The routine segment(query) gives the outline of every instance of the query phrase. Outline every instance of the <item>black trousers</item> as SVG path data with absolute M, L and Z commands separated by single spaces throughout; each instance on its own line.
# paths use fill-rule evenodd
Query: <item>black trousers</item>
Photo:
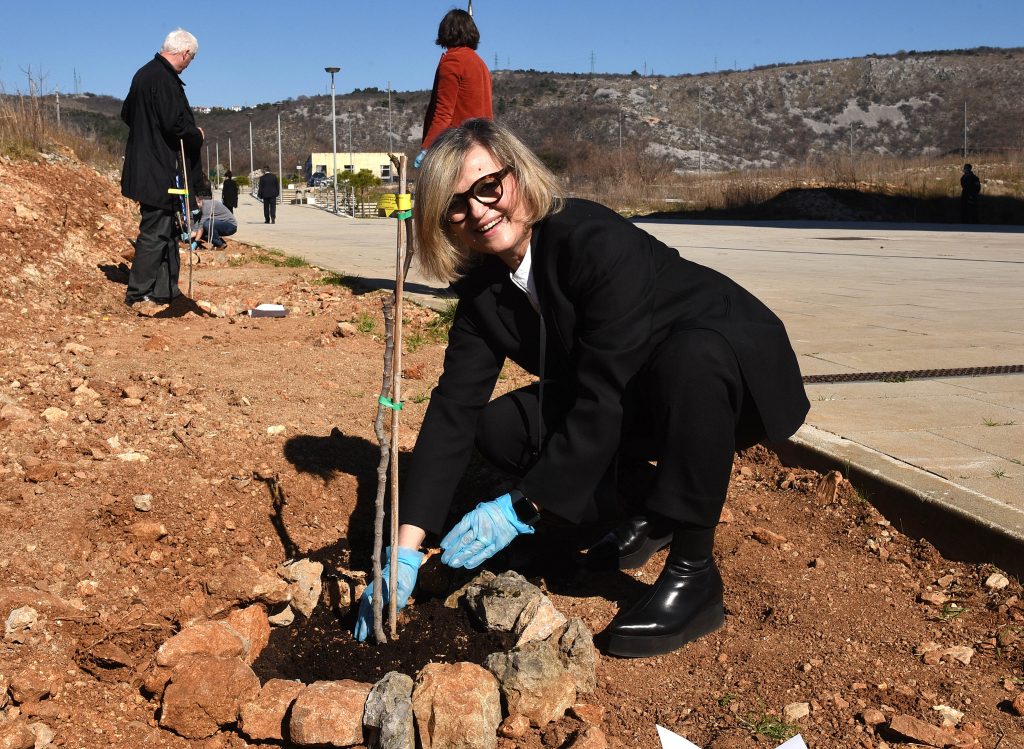
M 757 409 L 744 383 L 736 357 L 724 337 L 711 330 L 687 330 L 674 333 L 657 348 L 648 362 L 630 383 L 623 400 L 623 420 L 617 456 L 606 472 L 594 501 L 594 516 L 608 516 L 613 502 L 624 503 L 626 513 L 653 511 L 686 528 L 714 532 L 725 500 L 735 452 L 760 442 L 766 436 Z M 477 449 L 490 461 L 509 474 L 523 475 L 535 461 L 537 432 L 540 421 L 537 384 L 496 398 L 484 409 L 478 426 Z M 556 431 L 571 405 L 571 395 L 556 383 L 544 383 L 544 435 Z
M 265 222 L 276 222 L 276 217 L 277 197 L 272 198 L 264 198 L 263 203 Z
M 145 297 L 169 301 L 181 295 L 178 285 L 180 263 L 177 222 L 173 210 L 141 204 L 141 216 L 139 232 L 135 245 L 135 253 L 131 266 L 125 300 L 129 304 L 139 301 Z

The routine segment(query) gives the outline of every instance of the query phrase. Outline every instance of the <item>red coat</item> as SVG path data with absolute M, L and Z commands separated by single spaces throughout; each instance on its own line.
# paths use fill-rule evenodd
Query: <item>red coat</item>
M 471 118 L 481 118 L 493 119 L 491 77 L 487 66 L 474 50 L 468 47 L 453 47 L 442 54 L 436 73 L 430 100 L 426 114 L 423 129 L 422 149 L 427 149 L 444 130 L 454 127 Z

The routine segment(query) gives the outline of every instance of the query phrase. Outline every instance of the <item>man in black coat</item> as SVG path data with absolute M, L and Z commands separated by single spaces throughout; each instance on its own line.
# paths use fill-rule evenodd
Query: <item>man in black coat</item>
M 205 135 L 196 125 L 180 75 L 195 57 L 199 44 L 192 34 L 180 28 L 168 34 L 159 53 L 135 73 L 121 112 L 121 118 L 129 127 L 121 184 L 123 195 L 139 202 L 141 214 L 140 225 L 125 300 L 130 305 L 145 301 L 168 303 L 181 294 L 177 284 L 180 263 L 175 213 L 178 209 L 180 197 L 167 191 L 183 186 L 181 156 L 183 144 L 189 185 L 196 186 L 201 178 L 201 148 Z
M 280 193 L 280 186 L 277 176 L 270 171 L 268 167 L 264 167 L 264 174 L 259 178 L 257 189 L 257 197 L 263 201 L 264 209 L 265 223 L 275 224 L 276 220 L 276 209 L 277 199 Z
M 238 203 L 238 188 L 237 184 L 232 177 L 232 172 L 229 170 L 225 172 L 225 179 L 222 185 L 221 192 L 221 202 L 232 214 Z

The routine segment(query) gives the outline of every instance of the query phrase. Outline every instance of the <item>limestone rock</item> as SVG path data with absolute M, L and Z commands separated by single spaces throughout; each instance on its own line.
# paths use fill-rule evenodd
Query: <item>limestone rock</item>
M 35 745 L 35 735 L 24 719 L 19 718 L 6 725 L 0 725 L 0 749 L 32 749 Z
M 289 581 L 289 590 L 291 606 L 308 618 L 311 616 L 320 598 L 322 591 L 321 577 L 323 572 L 323 564 L 306 559 L 296 561 L 283 567 L 282 576 Z
M 565 616 L 555 608 L 547 596 L 542 595 L 531 599 L 521 612 L 513 628 L 513 632 L 517 638 L 516 647 L 521 646 L 529 642 L 547 639 L 552 634 L 563 627 L 567 620 Z
M 800 702 L 798 703 L 791 703 L 785 706 L 783 710 L 783 716 L 786 722 L 793 723 L 807 717 L 810 713 L 810 704 L 806 702 Z
M 237 657 L 227 658 L 192 656 L 184 659 L 174 670 L 163 695 L 160 725 L 188 739 L 201 739 L 214 735 L 220 727 L 236 722 L 241 704 L 252 701 L 260 690 L 259 680 L 250 667 Z
M 206 622 L 182 630 L 162 644 L 156 654 L 156 663 L 160 666 L 174 668 L 185 658 L 198 655 L 218 658 L 247 657 L 250 648 L 249 643 L 226 622 Z
M 497 679 L 509 714 L 522 714 L 529 718 L 532 724 L 541 727 L 552 721 L 560 719 L 568 708 L 576 702 L 575 679 L 562 664 L 556 645 L 550 642 L 534 642 L 505 653 L 493 653 L 486 659 L 484 665 Z
M 340 747 L 362 744 L 363 738 L 363 716 L 364 706 L 372 685 L 350 680 L 320 681 L 306 687 L 297 697 L 292 708 L 290 723 L 290 733 L 292 742 L 299 745 L 327 744 Z
M 589 693 L 594 691 L 597 685 L 596 670 L 598 655 L 591 632 L 581 618 L 573 617 L 568 622 L 558 641 L 559 655 L 566 670 L 573 676 L 578 693 Z
M 497 730 L 502 717 L 498 685 L 492 674 L 475 664 L 462 662 L 453 664 L 429 663 L 418 674 L 412 698 L 417 733 L 423 749 L 495 749 L 497 745 Z
M 566 746 L 566 749 L 608 749 L 609 745 L 608 739 L 602 730 L 595 726 L 588 726 L 574 736 Z
M 30 631 L 38 625 L 38 612 L 30 606 L 24 606 L 12 610 L 6 619 L 4 639 L 10 642 L 22 643 L 26 641 Z
M 526 735 L 530 728 L 530 721 L 526 716 L 520 715 L 510 715 L 503 720 L 499 727 L 497 732 L 500 737 L 513 739 L 520 738 Z
M 953 732 L 948 732 L 909 715 L 902 714 L 893 717 L 889 724 L 889 729 L 907 739 L 933 747 L 943 747 L 955 745 L 956 741 Z
M 217 573 L 207 584 L 208 592 L 229 601 L 238 603 L 261 602 L 270 605 L 284 603 L 290 599 L 289 584 L 273 572 L 262 569 L 252 562 L 246 560 L 228 565 Z
M 248 651 L 243 657 L 246 663 L 252 664 L 258 657 L 269 642 L 271 628 L 265 608 L 259 604 L 232 611 L 224 621 L 248 643 Z
M 543 597 L 543 592 L 514 571 L 507 571 L 498 576 L 488 573 L 478 576 L 466 589 L 465 598 L 468 608 L 485 628 L 492 631 L 512 631 L 524 610 L 533 599 Z
M 389 672 L 373 686 L 367 699 L 364 711 L 364 724 L 369 731 L 368 746 L 383 749 L 413 749 L 415 744 L 415 729 L 411 699 L 414 683 L 410 676 L 396 672 Z
M 57 663 L 34 663 L 11 675 L 9 689 L 14 702 L 21 704 L 28 702 L 37 702 L 52 697 L 58 696 L 63 690 L 63 671 Z
M 258 694 L 253 700 L 242 705 L 239 712 L 239 729 L 250 738 L 259 741 L 270 740 L 283 741 L 285 722 L 289 710 L 297 697 L 306 687 L 300 682 L 281 679 L 270 679 L 260 690 Z

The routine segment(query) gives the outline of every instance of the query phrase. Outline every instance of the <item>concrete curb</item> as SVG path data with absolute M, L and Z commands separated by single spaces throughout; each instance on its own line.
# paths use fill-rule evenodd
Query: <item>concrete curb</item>
M 1024 578 L 1024 512 L 990 497 L 956 485 L 943 478 L 853 441 L 805 424 L 788 442 L 771 446 L 785 464 L 823 471 L 838 470 L 901 532 L 914 538 L 925 538 L 949 558 L 974 563 L 991 563 L 1019 579 Z

